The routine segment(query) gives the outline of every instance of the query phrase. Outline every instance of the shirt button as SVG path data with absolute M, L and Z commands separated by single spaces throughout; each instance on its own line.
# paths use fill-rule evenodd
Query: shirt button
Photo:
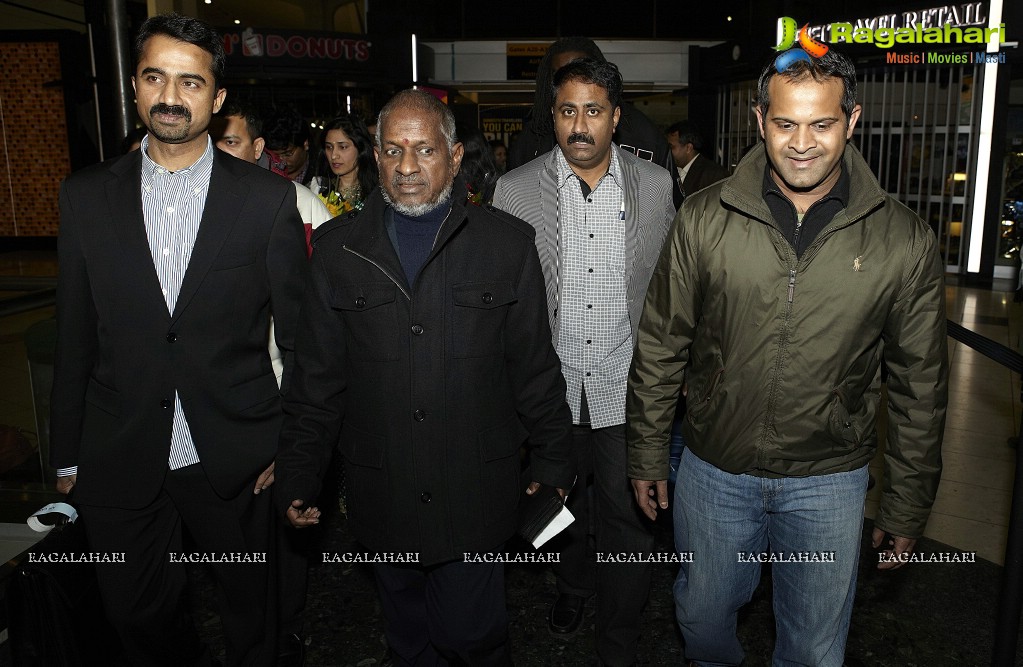
M 592 309 L 592 305 L 591 304 L 587 304 L 586 308 L 588 309 Z
M 357 308 L 361 309 L 365 307 L 366 303 L 366 302 L 365 298 L 360 296 L 361 297 L 356 298 L 355 303 L 356 308 Z
M 163 255 L 165 256 L 169 255 L 170 251 L 168 248 L 164 248 L 162 251 Z
M 423 492 L 420 497 L 421 502 L 425 504 L 430 503 L 432 499 L 431 493 L 427 492 Z
M 162 409 L 169 409 L 172 405 L 172 401 L 169 399 L 163 399 L 160 404 Z
M 417 409 L 413 414 L 415 421 L 420 422 L 424 421 L 426 417 L 426 413 L 421 409 Z
M 484 304 L 488 304 L 492 303 L 493 299 L 493 297 L 491 293 L 487 292 L 482 295 L 482 300 Z
M 416 324 L 411 327 L 412 333 L 417 336 L 424 334 L 424 329 L 420 324 Z
M 588 273 L 593 273 L 593 269 L 591 268 L 589 268 L 588 271 Z
M 167 212 L 170 213 L 174 213 L 174 208 L 172 207 L 167 207 Z
M 589 234 L 589 238 L 594 238 L 594 234 L 590 233 L 592 234 Z
M 587 343 L 588 345 L 592 343 L 591 339 L 587 339 L 586 341 L 586 345 Z
M 166 339 L 168 343 L 172 343 L 176 342 L 177 338 L 176 333 L 172 332 L 171 332 L 166 335 Z
M 590 377 L 591 375 L 591 373 L 590 372 L 586 372 L 585 375 L 586 377 Z
M 590 203 L 592 203 L 592 198 L 587 198 L 587 202 Z

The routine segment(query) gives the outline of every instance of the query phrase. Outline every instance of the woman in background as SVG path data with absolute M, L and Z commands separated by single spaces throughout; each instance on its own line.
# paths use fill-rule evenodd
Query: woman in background
M 309 184 L 310 190 L 322 198 L 334 216 L 353 210 L 361 210 L 368 195 L 377 186 L 378 180 L 372 141 L 363 122 L 350 114 L 341 114 L 325 124 L 321 137 L 321 152 L 316 167 L 316 175 Z
M 459 174 L 459 179 L 465 183 L 467 200 L 478 205 L 491 204 L 499 175 L 489 142 L 479 128 L 459 122 L 456 127 L 458 141 L 462 143 L 464 152 Z

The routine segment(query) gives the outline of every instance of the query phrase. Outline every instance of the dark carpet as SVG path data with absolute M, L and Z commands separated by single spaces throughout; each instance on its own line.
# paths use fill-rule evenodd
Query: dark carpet
M 915 563 L 890 573 L 876 570 L 876 553 L 868 543 L 870 523 L 865 526 L 857 596 L 846 653 L 846 667 L 878 666 L 990 665 L 993 629 L 1002 567 L 979 559 L 972 563 Z M 369 566 L 321 563 L 320 552 L 359 552 L 347 530 L 344 517 L 334 512 L 319 526 L 311 562 L 305 625 L 308 667 L 391 665 L 384 636 L 384 625 Z M 555 638 L 547 630 L 546 611 L 556 595 L 550 568 L 540 565 L 509 565 L 507 575 L 511 641 L 515 663 L 520 666 L 569 666 L 594 664 L 594 639 L 592 599 L 582 630 L 569 639 Z M 650 597 L 642 618 L 639 665 L 683 665 L 681 639 L 675 623 L 671 589 L 677 565 L 656 565 Z M 764 576 L 754 598 L 740 613 L 738 632 L 747 655 L 744 665 L 769 665 L 774 639 L 769 566 L 765 566 Z M 218 650 L 221 645 L 211 583 L 203 569 L 193 569 L 198 585 L 193 588 L 193 608 L 203 635 Z M 920 553 L 961 553 L 945 545 L 923 538 L 916 549 Z M 658 547 L 665 552 L 672 550 L 670 531 L 657 526 Z

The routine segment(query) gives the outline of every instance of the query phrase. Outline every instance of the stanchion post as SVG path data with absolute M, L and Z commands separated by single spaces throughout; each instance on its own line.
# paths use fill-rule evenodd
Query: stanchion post
M 992 660 L 992 667 L 1013 667 L 1016 663 L 1017 644 L 1021 614 L 1023 610 L 1023 524 L 1023 445 L 1023 416 L 1021 416 L 1020 430 L 1017 438 L 1015 471 L 1009 527 L 996 622 Z M 1023 400 L 1023 385 L 1021 385 L 1021 400 Z

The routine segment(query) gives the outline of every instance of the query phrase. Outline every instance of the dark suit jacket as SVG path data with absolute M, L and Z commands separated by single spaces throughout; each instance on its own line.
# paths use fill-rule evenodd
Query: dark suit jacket
M 236 495 L 273 460 L 282 413 L 280 396 L 267 349 L 269 317 L 274 314 L 277 345 L 291 350 L 306 266 L 304 232 L 297 210 L 294 186 L 287 180 L 216 150 L 203 216 L 173 315 L 168 313 L 146 237 L 141 200 L 141 152 L 135 153 L 78 171 L 63 182 L 60 194 L 59 276 L 57 298 L 58 335 L 51 414 L 51 465 L 57 468 L 79 466 L 75 495 L 80 503 L 138 509 L 155 499 L 167 471 L 175 390 L 179 393 L 199 458 L 215 491 L 224 498 Z
M 677 168 L 673 172 L 673 178 L 675 186 L 673 190 L 673 198 L 676 208 L 681 206 L 683 199 L 729 176 L 728 170 L 702 155 L 698 155 L 688 171 L 684 182 L 680 183 Z

